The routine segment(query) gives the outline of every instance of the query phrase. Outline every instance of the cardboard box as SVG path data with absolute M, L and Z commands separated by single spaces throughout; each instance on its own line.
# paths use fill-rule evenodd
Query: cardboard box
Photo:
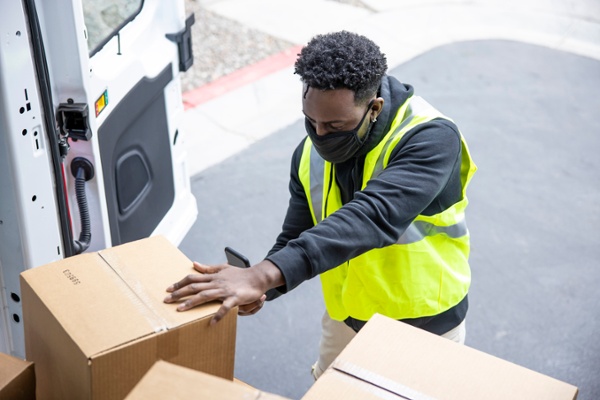
M 160 359 L 229 379 L 233 376 L 237 314 L 234 310 L 216 325 L 210 326 L 209 321 L 221 304 L 213 303 L 184 312 L 176 312 L 176 304 L 164 304 L 165 288 L 193 271 L 191 261 L 163 237 L 153 237 L 92 253 L 87 253 L 25 271 L 21 275 L 26 354 L 26 358 L 35 363 L 38 399 L 120 399 L 125 397 L 155 362 Z
M 355 337 L 305 395 L 302 400 L 328 399 L 361 400 L 377 399 L 446 400 L 520 400 L 575 400 L 578 392 L 576 387 L 416 328 L 380 315 L 375 315 Z
M 241 399 L 248 400 L 285 400 L 285 398 L 258 390 L 248 385 L 217 377 L 162 361 L 158 361 L 127 396 L 125 400 L 138 400 L 159 399 L 182 400 L 196 399 L 229 400 Z
M 0 399 L 23 400 L 31 400 L 35 399 L 35 380 L 34 367 L 33 363 L 13 357 L 4 353 L 0 353 Z

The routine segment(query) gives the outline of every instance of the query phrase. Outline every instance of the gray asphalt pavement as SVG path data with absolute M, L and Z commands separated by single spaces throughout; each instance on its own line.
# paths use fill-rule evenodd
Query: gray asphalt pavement
M 389 74 L 415 86 L 416 92 L 456 121 L 466 138 L 479 169 L 470 187 L 467 216 L 472 238 L 472 260 L 473 280 L 467 326 L 467 345 L 580 387 L 580 400 L 600 399 L 600 293 L 599 243 L 600 210 L 600 122 L 596 116 L 599 109 L 600 60 L 525 43 L 499 40 L 484 40 L 445 44 L 393 68 Z M 232 246 L 257 262 L 267 253 L 279 232 L 288 201 L 287 185 L 291 153 L 304 134 L 298 93 L 298 120 L 194 176 L 192 184 L 200 209 L 198 220 L 179 247 L 189 258 L 206 263 L 224 263 L 223 247 Z M 321 315 L 324 309 L 317 278 L 265 306 L 257 315 L 239 319 L 235 376 L 257 388 L 295 399 L 301 398 L 311 384 L 310 367 L 317 355 Z

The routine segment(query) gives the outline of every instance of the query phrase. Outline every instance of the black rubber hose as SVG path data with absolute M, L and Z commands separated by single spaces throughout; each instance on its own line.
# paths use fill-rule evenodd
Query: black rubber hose
M 75 254 L 80 254 L 87 250 L 91 241 L 91 224 L 86 195 L 85 185 L 86 179 L 85 175 L 86 175 L 84 168 L 78 168 L 75 183 L 76 198 L 77 200 L 79 210 L 81 225 L 81 232 L 78 240 L 74 240 L 73 243 Z

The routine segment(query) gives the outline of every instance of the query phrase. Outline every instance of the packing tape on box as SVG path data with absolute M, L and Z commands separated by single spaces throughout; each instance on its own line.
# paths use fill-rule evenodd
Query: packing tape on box
M 372 385 L 406 399 L 409 400 L 436 400 L 436 399 L 413 389 L 407 386 L 375 373 L 367 369 L 342 359 L 337 359 L 332 363 L 332 368 L 342 373 L 349 375 L 366 383 Z
M 118 268 L 122 263 L 118 255 L 114 253 L 108 253 L 98 252 L 99 255 L 105 262 L 116 274 L 122 284 L 120 287 L 124 287 L 124 293 L 131 301 L 143 317 L 148 321 L 155 333 L 167 331 L 170 325 L 167 320 L 163 318 L 159 312 L 152 307 L 152 297 L 148 295 L 142 284 L 134 277 L 124 269 Z

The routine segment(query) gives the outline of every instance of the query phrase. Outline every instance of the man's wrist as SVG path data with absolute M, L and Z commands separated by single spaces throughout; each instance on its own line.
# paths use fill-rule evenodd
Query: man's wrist
M 256 275 L 259 281 L 259 285 L 263 290 L 264 293 L 270 289 L 285 285 L 285 278 L 279 268 L 275 264 L 268 260 L 264 260 L 250 268 L 256 271 Z

